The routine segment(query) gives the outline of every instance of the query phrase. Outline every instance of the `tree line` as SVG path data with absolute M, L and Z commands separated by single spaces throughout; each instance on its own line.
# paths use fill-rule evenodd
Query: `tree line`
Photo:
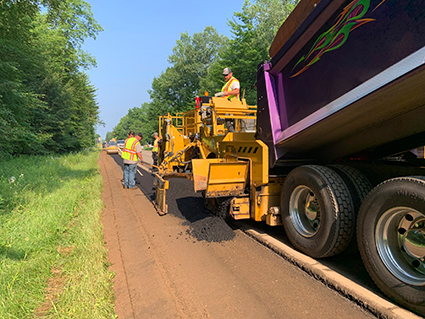
M 17 156 L 23 154 L 39 154 L 77 151 L 93 145 L 95 138 L 95 128 L 99 121 L 95 88 L 84 71 L 96 64 L 95 58 L 82 50 L 83 41 L 89 37 L 95 38 L 102 29 L 92 15 L 89 4 L 82 0 L 1 0 L 0 6 L 0 157 Z
M 151 141 L 152 132 L 158 131 L 158 117 L 169 113 L 173 115 L 195 108 L 195 97 L 204 95 L 206 91 L 211 95 L 220 91 L 224 83 L 222 72 L 225 67 L 231 67 L 234 76 L 241 82 L 241 93 L 250 105 L 256 105 L 256 91 L 255 87 L 257 67 L 259 63 L 270 59 L 268 50 L 280 26 L 297 4 L 298 0 L 257 0 L 252 3 L 246 0 L 240 12 L 235 12 L 228 23 L 232 35 L 230 39 L 218 33 L 213 26 L 208 26 L 202 31 L 190 35 L 186 32 L 182 33 L 168 58 L 170 66 L 157 77 L 153 79 L 152 86 L 149 92 L 151 101 L 140 106 L 132 108 L 127 113 L 106 137 L 107 141 L 112 135 L 120 139 L 125 139 L 129 130 L 139 131 L 143 133 L 145 143 Z

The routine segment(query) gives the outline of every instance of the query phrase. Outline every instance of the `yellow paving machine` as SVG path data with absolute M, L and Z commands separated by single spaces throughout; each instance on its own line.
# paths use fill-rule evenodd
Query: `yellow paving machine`
M 160 117 L 159 121 L 161 141 L 159 151 L 159 171 L 156 175 L 156 203 L 158 211 L 162 214 L 167 213 L 167 205 L 165 200 L 170 178 L 186 178 L 194 181 L 194 191 L 201 191 L 209 208 L 224 217 L 231 217 L 235 219 L 247 219 L 251 218 L 258 221 L 266 221 L 271 225 L 279 224 L 278 214 L 279 190 L 283 180 L 276 176 L 269 176 L 268 159 L 268 147 L 261 141 L 255 139 L 256 115 L 256 106 L 248 106 L 245 100 L 229 99 L 218 97 L 203 96 L 199 100 L 199 106 L 193 110 L 173 116 L 168 115 Z

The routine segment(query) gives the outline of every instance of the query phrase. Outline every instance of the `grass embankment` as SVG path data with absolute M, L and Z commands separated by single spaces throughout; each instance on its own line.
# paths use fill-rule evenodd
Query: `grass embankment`
M 100 216 L 103 206 L 101 198 L 102 180 L 97 163 L 99 151 L 95 150 L 59 157 L 45 156 L 23 157 L 0 162 L 0 318 L 115 318 L 111 282 L 111 274 L 107 268 L 106 251 L 104 247 Z

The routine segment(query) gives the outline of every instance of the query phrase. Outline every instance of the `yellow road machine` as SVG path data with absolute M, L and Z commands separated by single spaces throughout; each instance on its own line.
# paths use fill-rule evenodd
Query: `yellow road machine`
M 159 171 L 156 176 L 156 203 L 158 211 L 163 214 L 167 212 L 167 205 L 165 201 L 165 194 L 169 186 L 168 179 L 173 178 L 186 178 L 194 181 L 194 191 L 201 191 L 209 208 L 221 216 L 237 219 L 252 219 L 274 225 L 279 223 L 278 214 L 279 190 L 283 180 L 275 176 L 269 176 L 268 159 L 268 148 L 262 141 L 255 139 L 256 106 L 249 106 L 244 99 L 240 101 L 236 99 L 231 100 L 220 97 L 204 96 L 200 98 L 199 108 L 175 116 L 167 115 L 159 118 L 161 141 L 159 151 Z

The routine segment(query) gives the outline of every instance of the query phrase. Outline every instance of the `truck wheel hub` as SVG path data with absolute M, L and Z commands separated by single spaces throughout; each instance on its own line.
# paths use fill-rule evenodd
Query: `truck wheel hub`
M 320 208 L 319 204 L 315 195 L 309 187 L 301 185 L 294 189 L 291 195 L 289 206 L 289 211 L 293 224 L 296 229 L 298 233 L 305 237 L 310 237 L 314 236 L 317 232 L 320 226 Z
M 406 207 L 395 207 L 386 211 L 379 219 L 375 231 L 375 239 L 378 252 L 382 260 L 391 273 L 405 283 L 417 286 L 425 286 L 425 215 L 417 210 Z

